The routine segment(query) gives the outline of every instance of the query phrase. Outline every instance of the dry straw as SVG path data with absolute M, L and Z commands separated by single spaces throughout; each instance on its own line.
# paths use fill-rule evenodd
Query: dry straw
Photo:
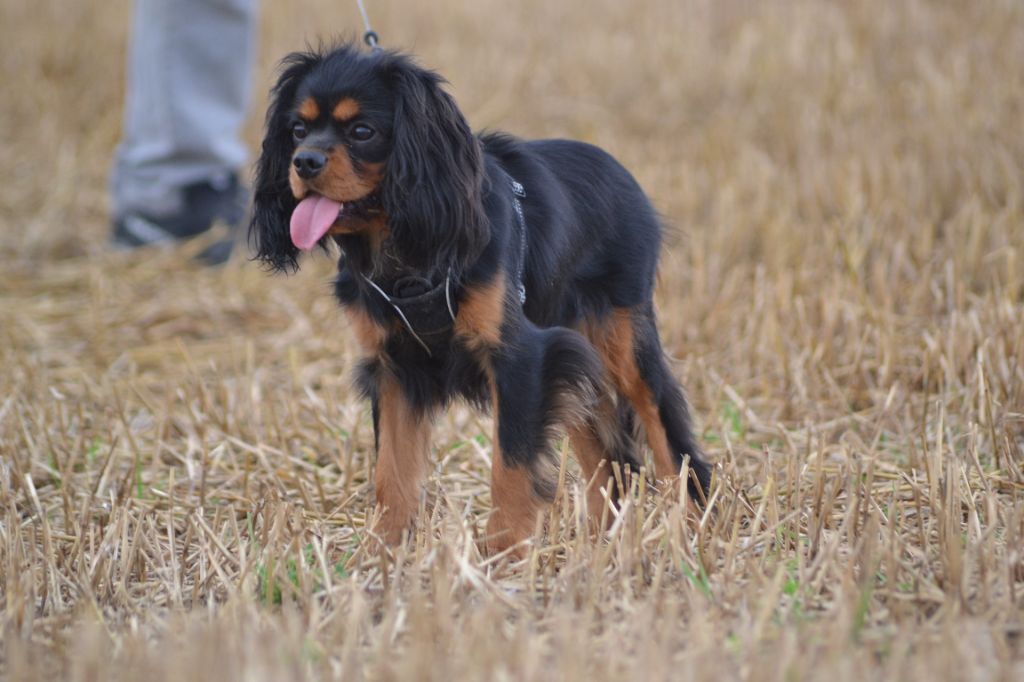
M 269 277 L 243 258 L 219 272 L 197 269 L 184 251 L 113 254 L 107 251 L 105 176 L 117 134 L 128 4 L 6 1 L 2 25 L 4 89 L 0 112 L 4 170 L 0 201 L 0 676 L 15 680 L 564 679 L 1020 679 L 1024 674 L 1024 284 L 1024 7 L 1010 1 L 720 2 L 374 2 L 374 20 L 391 45 L 409 45 L 447 76 L 472 123 L 533 136 L 567 135 L 604 145 L 629 165 L 676 228 L 663 260 L 658 299 L 663 337 L 691 397 L 708 453 L 719 465 L 709 514 L 687 519 L 677 502 L 638 486 L 600 540 L 586 533 L 581 482 L 571 462 L 526 562 L 481 556 L 476 546 L 488 512 L 488 419 L 458 408 L 435 425 L 436 462 L 414 539 L 383 564 L 365 552 L 372 513 L 372 437 L 367 412 L 349 386 L 354 346 L 326 286 L 332 264 L 315 258 L 294 278 Z M 273 60 L 332 26 L 359 32 L 354 5 L 313 0 L 302 4 L 265 2 L 257 89 L 269 86 Z M 260 97 L 247 136 L 258 140 Z

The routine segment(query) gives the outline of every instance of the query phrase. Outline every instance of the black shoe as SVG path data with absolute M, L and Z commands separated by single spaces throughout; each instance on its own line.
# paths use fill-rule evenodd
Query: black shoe
M 226 224 L 231 234 L 228 238 L 214 242 L 196 256 L 197 260 L 207 265 L 216 265 L 224 263 L 230 255 L 237 234 L 245 218 L 248 201 L 248 191 L 240 185 L 236 176 L 232 174 L 219 181 L 210 180 L 193 183 L 183 188 L 183 207 L 177 214 L 155 217 L 139 212 L 125 214 L 115 219 L 111 241 L 115 247 L 128 249 L 152 245 L 180 242 L 200 235 L 208 231 L 219 221 Z

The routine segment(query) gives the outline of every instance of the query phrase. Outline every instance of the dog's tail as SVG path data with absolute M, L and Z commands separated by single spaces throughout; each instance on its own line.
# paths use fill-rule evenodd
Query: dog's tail
M 544 336 L 543 370 L 545 382 L 545 436 L 548 446 L 548 454 L 560 427 L 578 427 L 588 430 L 596 440 L 610 464 L 618 468 L 615 475 L 618 482 L 611 494 L 617 500 L 622 484 L 628 488 L 629 475 L 638 475 L 641 467 L 636 440 L 640 435 L 634 411 L 624 396 L 615 401 L 602 362 L 592 344 L 582 334 L 563 328 L 553 328 L 540 331 Z
M 600 394 L 602 378 L 602 366 L 596 352 L 582 335 L 565 327 L 539 328 L 525 319 L 505 351 L 498 356 L 497 378 L 499 386 L 499 436 L 504 454 L 513 463 L 527 465 L 532 471 L 534 490 L 543 499 L 552 500 L 554 495 L 558 461 L 552 448 L 562 427 L 574 426 L 588 419 Z
M 577 332 L 561 327 L 536 330 L 542 349 L 542 369 L 544 392 L 542 400 L 546 432 L 555 429 L 560 425 L 571 425 L 578 424 L 590 418 L 603 390 L 603 370 L 599 357 L 589 342 Z

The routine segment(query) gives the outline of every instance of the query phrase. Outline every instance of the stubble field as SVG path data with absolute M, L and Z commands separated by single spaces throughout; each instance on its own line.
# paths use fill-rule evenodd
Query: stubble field
M 1021 679 L 1024 675 L 1024 124 L 1024 5 L 1010 0 L 864 2 L 699 0 L 425 3 L 370 0 L 368 9 L 387 45 L 408 48 L 445 75 L 472 125 L 534 137 L 568 136 L 602 145 L 633 171 L 674 228 L 661 264 L 658 299 L 662 338 L 692 403 L 705 449 L 717 466 L 709 512 L 688 519 L 675 500 L 638 488 L 602 539 L 588 535 L 572 453 L 544 529 L 522 563 L 481 555 L 476 546 L 489 513 L 490 419 L 458 407 L 436 423 L 433 468 L 415 539 L 385 562 L 365 551 L 372 501 L 373 436 L 368 412 L 350 386 L 356 344 L 330 294 L 331 259 L 314 257 L 292 278 L 269 276 L 242 254 L 224 269 L 206 271 L 188 261 L 198 243 L 173 251 L 114 253 L 108 249 L 106 175 L 119 132 L 129 4 L 3 0 L 0 119 L 0 676 L 13 680 L 421 680 L 805 679 Z M 359 34 L 354 1 L 265 2 L 254 101 L 245 139 L 255 148 L 276 59 L 318 37 Z

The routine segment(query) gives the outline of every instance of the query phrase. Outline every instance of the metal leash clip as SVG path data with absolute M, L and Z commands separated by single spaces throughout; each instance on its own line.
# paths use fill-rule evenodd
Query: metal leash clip
M 362 0 L 356 0 L 361 14 L 365 29 L 363 37 L 364 42 L 374 51 L 382 49 L 379 44 L 379 35 L 372 29 Z

